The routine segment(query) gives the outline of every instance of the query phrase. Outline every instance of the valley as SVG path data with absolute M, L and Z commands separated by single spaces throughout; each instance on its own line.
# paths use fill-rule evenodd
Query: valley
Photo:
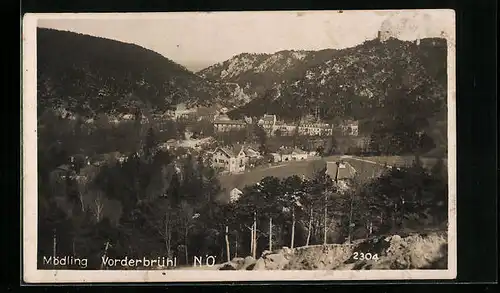
M 215 255 L 223 261 L 237 251 L 239 255 L 252 256 L 255 261 L 270 247 L 300 250 L 321 243 L 334 247 L 349 242 L 401 233 L 407 230 L 444 229 L 447 223 L 447 186 L 446 41 L 437 37 L 407 42 L 393 38 L 368 40 L 350 48 L 313 51 L 285 50 L 270 54 L 242 53 L 198 72 L 192 72 L 162 55 L 134 44 L 74 33 L 38 28 L 38 148 L 39 232 L 47 236 L 39 242 L 39 255 L 50 255 L 54 248 L 67 254 L 144 256 L 159 254 L 184 260 L 185 255 Z

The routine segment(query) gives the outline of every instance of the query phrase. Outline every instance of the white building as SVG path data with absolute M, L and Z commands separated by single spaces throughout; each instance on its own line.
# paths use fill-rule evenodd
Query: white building
M 329 124 L 319 123 L 311 123 L 307 124 L 303 124 L 299 126 L 299 133 L 300 135 L 313 136 L 327 136 L 332 135 L 332 129 L 330 125 Z
M 213 167 L 221 169 L 230 173 L 237 173 L 244 172 L 248 162 L 248 158 L 244 151 L 243 145 L 238 145 L 232 148 L 226 147 L 224 148 L 220 147 L 215 150 L 212 156 L 212 163 Z
M 221 114 L 216 116 L 213 123 L 215 131 L 218 132 L 228 132 L 232 130 L 238 130 L 245 129 L 247 126 L 247 122 L 242 120 L 232 120 L 225 114 Z
M 282 149 L 275 153 L 271 153 L 274 162 L 279 162 L 298 161 L 305 160 L 310 156 L 307 152 L 297 148 L 293 149 L 289 148 L 291 149 Z
M 333 181 L 336 182 L 341 191 L 347 191 L 351 185 L 352 180 L 354 179 L 357 173 L 356 169 L 348 162 L 340 161 L 336 162 L 327 162 L 327 167 L 326 172 Z
M 281 136 L 290 136 L 294 134 L 297 130 L 299 135 L 310 136 L 327 136 L 332 135 L 332 129 L 331 125 L 324 123 L 302 123 L 297 126 L 293 124 L 288 124 L 282 121 L 277 121 L 272 124 L 272 129 L 271 134 L 276 135 L 278 131 Z M 271 123 L 268 124 L 271 125 Z
M 277 118 L 276 115 L 272 115 L 266 114 L 258 121 L 258 125 L 262 126 L 263 128 L 269 135 L 273 135 L 273 134 L 275 130 L 275 126 L 277 122 Z
M 230 202 L 233 203 L 239 200 L 239 199 L 243 193 L 242 191 L 237 188 L 233 188 L 230 192 Z
M 191 116 L 196 115 L 197 111 L 197 109 L 195 108 L 186 108 L 188 107 L 184 104 L 183 103 L 176 105 L 176 109 L 174 111 L 170 112 L 170 115 L 174 117 L 175 119 L 184 118 L 188 118 Z
M 245 146 L 244 149 L 245 155 L 249 158 L 260 158 L 262 157 L 260 153 L 260 152 L 255 149 L 254 148 Z
M 277 132 L 279 132 L 281 136 L 289 136 L 293 135 L 298 126 L 295 125 L 287 124 L 283 122 L 280 121 L 274 124 L 272 131 L 272 135 L 276 135 Z

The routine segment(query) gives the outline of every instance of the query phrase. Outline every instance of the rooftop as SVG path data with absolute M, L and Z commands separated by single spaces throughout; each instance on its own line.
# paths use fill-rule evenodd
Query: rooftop
M 229 121 L 231 120 L 227 114 L 220 114 L 216 116 L 216 120 L 225 121 Z
M 229 156 L 234 157 L 238 155 L 243 148 L 245 146 L 241 145 L 234 145 L 236 146 L 231 146 L 221 147 L 220 149 Z
M 276 121 L 276 115 L 271 115 L 265 114 L 262 119 L 263 122 L 269 122 L 271 123 Z
M 338 180 L 351 179 L 355 177 L 356 171 L 352 165 L 347 162 L 327 162 L 327 168 L 326 172 L 333 180 L 338 179 Z
M 354 120 L 345 120 L 343 123 L 343 125 L 358 125 L 359 123 L 358 121 Z
M 298 148 L 293 148 L 295 149 L 289 148 L 285 149 L 282 149 L 277 152 L 283 155 L 292 154 L 306 154 L 308 153 Z
M 232 124 L 245 125 L 248 124 L 244 121 L 238 120 L 223 120 L 215 119 L 214 122 L 214 124 Z

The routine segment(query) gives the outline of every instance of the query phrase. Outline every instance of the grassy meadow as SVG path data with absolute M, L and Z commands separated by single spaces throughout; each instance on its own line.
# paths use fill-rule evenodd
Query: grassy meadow
M 366 181 L 379 175 L 383 171 L 385 163 L 389 166 L 406 166 L 412 164 L 414 156 L 379 156 L 357 157 L 330 156 L 311 160 L 290 162 L 272 165 L 261 166 L 239 174 L 226 174 L 219 177 L 222 188 L 228 191 L 234 188 L 241 189 L 248 185 L 252 185 L 258 182 L 262 179 L 268 176 L 272 176 L 280 178 L 284 178 L 295 175 L 309 177 L 313 175 L 315 171 L 321 170 L 325 166 L 326 162 L 333 162 L 341 159 L 350 163 L 355 168 L 359 175 L 360 181 Z M 425 168 L 431 168 L 437 159 L 424 157 L 420 159 Z

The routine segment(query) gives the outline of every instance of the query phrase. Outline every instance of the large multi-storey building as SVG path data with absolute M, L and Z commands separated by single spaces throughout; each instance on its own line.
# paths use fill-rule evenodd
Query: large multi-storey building
M 299 135 L 316 136 L 327 136 L 332 135 L 332 129 L 330 125 L 329 124 L 321 123 L 309 123 L 311 124 L 307 124 L 299 125 Z
M 271 115 L 265 114 L 258 122 L 258 124 L 262 126 L 265 131 L 270 135 L 273 135 L 273 133 L 275 130 L 276 125 L 277 121 L 276 115 Z
M 241 120 L 233 120 L 229 118 L 226 114 L 223 114 L 216 116 L 213 123 L 216 132 L 227 132 L 233 130 L 240 130 L 246 128 L 247 125 L 247 121 Z
M 316 136 L 326 136 L 332 134 L 332 130 L 330 125 L 325 123 L 315 123 L 310 120 L 301 121 L 298 126 L 294 124 L 290 123 L 286 123 L 283 121 L 278 121 L 276 115 L 265 114 L 258 122 L 268 134 L 268 135 L 272 136 L 276 135 L 287 136 L 293 135 L 297 130 L 299 135 Z
M 287 124 L 281 121 L 278 121 L 273 127 L 271 133 L 271 135 L 278 135 L 278 132 L 280 136 L 289 136 L 294 134 L 294 132 L 297 128 L 297 125 Z

